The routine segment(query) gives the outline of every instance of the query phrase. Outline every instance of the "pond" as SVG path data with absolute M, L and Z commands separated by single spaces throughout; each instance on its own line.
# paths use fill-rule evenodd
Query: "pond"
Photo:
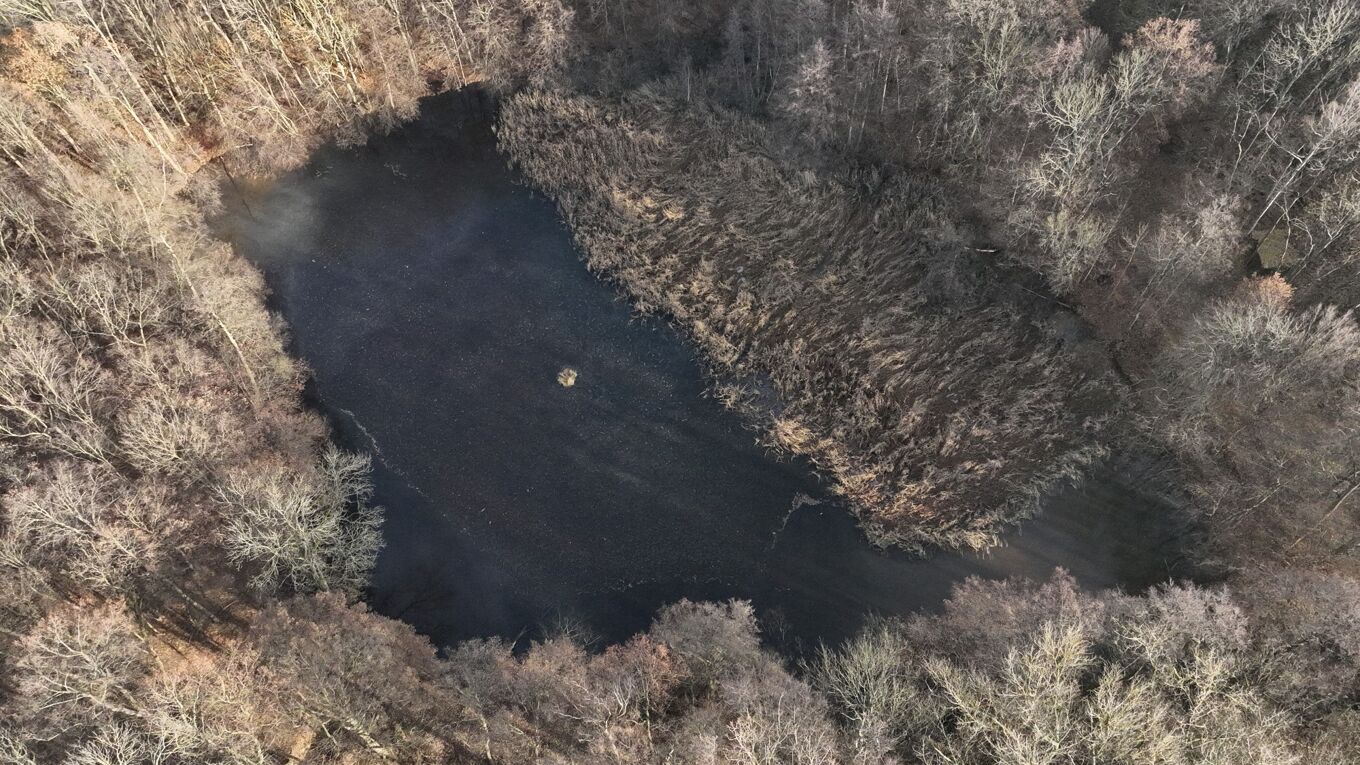
M 1085 484 L 1049 496 L 1043 513 L 987 555 L 938 554 L 926 560 L 874 549 L 805 463 L 769 454 L 742 420 L 705 395 L 706 383 L 693 352 L 664 320 L 637 317 L 622 294 L 589 273 L 552 203 L 525 186 L 495 149 L 493 105 L 476 90 L 427 99 L 418 120 L 361 148 L 320 150 L 309 165 L 259 194 L 233 223 L 236 246 L 265 272 L 276 309 L 291 328 L 291 350 L 315 372 L 309 396 L 328 416 L 342 445 L 373 454 L 376 502 L 386 508 L 385 538 L 368 601 L 377 611 L 404 619 L 440 644 L 493 634 L 519 640 L 559 618 L 582 623 L 606 640 L 620 640 L 646 626 L 657 607 L 681 599 L 747 598 L 754 602 L 773 643 L 790 650 L 847 636 L 870 614 L 898 614 L 938 607 L 952 584 L 969 575 L 1047 577 L 1054 566 L 1064 566 L 1086 586 L 1139 588 L 1171 576 L 1177 563 L 1170 508 L 1134 488 L 1138 478 L 1103 468 Z

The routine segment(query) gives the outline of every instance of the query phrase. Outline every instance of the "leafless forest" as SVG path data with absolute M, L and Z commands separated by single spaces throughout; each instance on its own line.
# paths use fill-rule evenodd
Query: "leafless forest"
M 792 763 L 1344 765 L 1360 761 L 1360 337 L 1353 310 L 1360 301 L 1360 5 L 1344 0 L 742 0 L 726 3 L 548 0 L 0 0 L 0 646 L 0 763 Z M 498 135 L 507 156 L 560 205 L 593 269 L 681 327 L 702 353 L 725 401 L 759 421 L 772 447 L 808 456 L 838 486 L 876 541 L 916 549 L 989 546 L 1050 487 L 1114 450 L 1163 454 L 1205 538 L 1198 551 L 1220 586 L 1166 586 L 1144 595 L 1081 592 L 1060 572 L 1049 583 L 967 583 L 940 614 L 872 624 L 859 638 L 792 666 L 763 649 L 749 605 L 676 603 L 631 642 L 603 648 L 566 629 L 518 654 L 494 639 L 436 649 L 408 627 L 357 604 L 381 540 L 364 457 L 339 452 L 299 397 L 306 370 L 286 355 L 258 274 L 206 229 L 223 181 L 282 173 L 327 141 L 354 143 L 412 117 L 419 96 L 482 81 L 504 94 Z

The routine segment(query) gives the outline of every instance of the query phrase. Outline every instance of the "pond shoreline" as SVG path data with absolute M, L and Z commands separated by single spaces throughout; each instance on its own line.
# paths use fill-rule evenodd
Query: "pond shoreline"
M 328 148 L 251 202 L 254 215 L 230 222 L 239 250 L 263 270 L 273 292 L 270 305 L 291 326 L 291 351 L 316 372 L 305 390 L 308 403 L 326 414 L 341 445 L 374 454 L 375 503 L 387 507 L 386 545 L 374 574 L 370 602 L 378 612 L 408 621 L 441 645 L 472 637 L 528 638 L 556 618 L 580 621 L 606 641 L 619 641 L 646 627 L 657 607 L 681 599 L 749 598 L 756 604 L 771 642 L 791 654 L 852 635 L 867 616 L 937 609 L 952 585 L 968 575 L 1046 577 L 1056 564 L 1068 568 L 1083 586 L 1140 588 L 1184 573 L 1184 557 L 1158 542 L 1173 536 L 1172 509 L 1101 469 L 1086 484 L 1053 493 L 1042 515 L 1006 536 L 1006 545 L 984 554 L 938 553 L 928 559 L 874 549 L 804 460 L 782 460 L 758 445 L 748 422 L 707 395 L 711 385 L 693 351 L 666 321 L 636 315 L 614 286 L 589 274 L 553 204 L 528 188 L 496 151 L 487 101 L 474 90 L 425 100 L 421 120 L 354 150 Z M 578 373 L 571 387 L 557 380 L 564 367 Z

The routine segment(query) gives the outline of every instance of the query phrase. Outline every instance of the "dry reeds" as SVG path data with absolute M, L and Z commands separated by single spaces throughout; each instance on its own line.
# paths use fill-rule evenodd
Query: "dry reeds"
M 996 292 L 951 286 L 951 280 L 994 279 L 960 243 L 940 240 L 948 217 L 926 188 L 903 181 L 871 197 L 809 172 L 789 171 L 765 152 L 759 126 L 729 114 L 684 111 L 664 97 L 643 92 L 620 103 L 548 93 L 521 94 L 504 105 L 499 135 L 503 147 L 535 182 L 555 197 L 575 232 L 591 268 L 619 282 L 644 310 L 662 311 L 681 325 L 720 374 L 774 387 L 780 404 L 764 413 L 771 442 L 812 459 L 852 501 L 868 531 L 879 543 L 981 547 L 993 543 L 1001 526 L 1031 513 L 1040 494 L 1100 454 L 1098 437 L 1110 400 L 1109 381 L 1079 371 L 1040 326 L 1040 316 L 1003 303 L 989 304 Z

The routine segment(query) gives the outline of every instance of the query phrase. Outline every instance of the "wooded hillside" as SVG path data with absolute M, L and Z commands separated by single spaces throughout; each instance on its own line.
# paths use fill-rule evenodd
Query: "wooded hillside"
M 1351 310 L 1360 298 L 1360 8 L 1348 0 L 1083 3 L 1076 0 L 754 0 L 708 4 L 462 0 L 0 0 L 0 646 L 0 763 L 954 763 L 1355 763 L 1360 735 L 1360 490 L 1360 339 Z M 1226 587 L 1166 586 L 1144 594 L 1082 593 L 1060 573 L 1048 584 L 969 582 L 939 613 L 880 624 L 795 666 L 763 649 L 749 604 L 673 604 L 633 641 L 607 648 L 571 631 L 547 633 L 518 652 L 496 639 L 442 649 L 358 603 L 381 538 L 364 457 L 340 452 L 299 398 L 305 370 L 286 354 L 259 275 L 206 228 L 223 182 L 283 172 L 327 140 L 351 144 L 412 116 L 420 95 L 483 80 L 505 94 L 500 137 L 508 155 L 560 205 L 593 268 L 684 329 L 709 361 L 724 399 L 762 421 L 772 445 L 811 456 L 840 486 L 876 539 L 906 546 L 980 546 L 1033 509 L 1036 496 L 1107 450 L 1163 450 L 1205 535 L 1202 553 Z

